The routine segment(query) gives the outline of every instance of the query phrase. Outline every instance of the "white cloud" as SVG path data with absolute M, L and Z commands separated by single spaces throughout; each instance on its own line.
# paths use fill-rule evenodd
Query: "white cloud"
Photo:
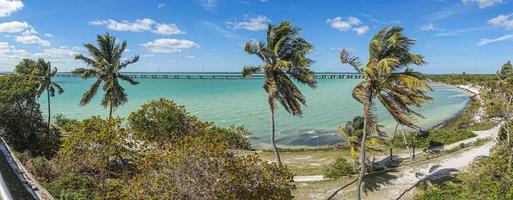
M 27 22 L 23 21 L 12 21 L 8 22 L 0 23 L 0 32 L 7 33 L 17 33 L 25 31 L 30 28 L 30 26 Z
M 369 26 L 365 25 L 362 24 L 361 20 L 355 17 L 351 16 L 346 19 L 344 19 L 341 17 L 336 17 L 332 19 L 328 19 L 327 22 L 330 26 L 331 27 L 337 29 L 341 31 L 353 31 L 357 33 L 357 35 L 362 35 L 366 33 L 370 30 Z
M 364 26 L 356 27 L 352 29 L 355 32 L 360 36 L 365 34 L 370 30 L 369 26 L 365 25 Z
M 137 19 L 132 22 L 125 20 L 121 21 L 117 21 L 112 19 L 102 20 L 95 20 L 90 22 L 91 25 L 100 26 L 106 26 L 108 29 L 118 31 L 144 32 L 147 31 L 163 35 L 182 34 L 186 33 L 182 31 L 174 24 L 169 24 L 159 23 L 151 19 L 145 18 L 143 19 Z
M 420 29 L 423 31 L 431 31 L 435 29 L 435 28 L 433 23 L 429 23 L 425 25 Z
M 165 3 L 160 3 L 160 5 L 159 3 L 157 7 L 159 8 L 163 8 L 167 6 Z
M 104 26 L 105 26 L 109 29 L 117 31 L 127 31 L 138 32 L 147 31 L 151 30 L 153 24 L 155 24 L 155 21 L 146 18 L 144 19 L 137 19 L 133 22 L 126 21 L 126 20 L 119 22 L 115 20 L 111 19 L 105 20 L 97 20 L 90 22 L 91 25 Z
M 461 1 L 465 4 L 477 4 L 479 8 L 483 9 L 489 7 L 497 5 L 502 4 L 506 1 L 503 0 L 463 0 Z
M 45 58 L 49 57 L 52 58 L 71 57 L 79 53 L 74 50 L 63 47 L 59 47 L 61 48 L 51 48 L 45 49 L 41 52 L 37 53 L 34 54 L 35 57 L 40 57 Z
M 194 59 L 196 57 L 191 55 L 190 56 L 186 56 L 183 58 L 188 59 Z
M 16 42 L 18 42 L 24 44 L 37 44 L 43 46 L 49 46 L 50 44 L 51 43 L 47 40 L 42 39 L 38 36 L 34 34 L 28 32 L 21 35 L 17 36 L 16 37 Z
M 0 0 L 0 17 L 4 17 L 9 16 L 13 13 L 23 8 L 24 5 L 22 1 L 20 0 Z
M 157 24 L 156 27 L 156 29 L 151 31 L 152 32 L 163 35 L 181 34 L 185 34 L 185 32 L 180 30 L 175 24 Z
M 234 22 L 226 22 L 229 28 L 236 29 L 245 29 L 251 31 L 257 31 L 266 30 L 270 21 L 266 16 L 258 16 L 247 19 L 246 21 Z
M 192 41 L 188 40 L 174 39 L 163 38 L 161 39 L 157 39 L 151 42 L 148 42 L 141 45 L 146 48 L 150 51 L 154 53 L 176 53 L 181 52 L 184 50 L 195 48 L 199 48 L 201 46 L 200 45 Z
M 216 5 L 217 7 L 217 0 L 201 0 L 201 4 L 204 8 L 208 10 L 212 10 L 215 9 Z
M 509 35 L 505 35 L 497 38 L 491 39 L 481 39 L 479 43 L 477 44 L 480 46 L 481 46 L 497 42 L 508 40 L 512 40 L 513 38 L 513 34 L 507 34 Z
M 337 29 L 341 31 L 347 31 L 351 30 L 352 26 L 362 24 L 360 20 L 358 18 L 351 16 L 345 20 L 340 17 L 336 17 L 333 19 L 328 19 L 327 22 L 331 27 Z
M 47 37 L 53 37 L 53 35 L 49 33 L 48 33 L 43 34 Z
M 513 14 L 508 14 L 510 15 L 500 15 L 496 17 L 489 20 L 488 23 L 494 26 L 502 28 L 505 28 L 506 30 L 513 29 Z
M 0 67 L 0 71 L 8 71 L 12 70 L 15 65 L 25 58 L 35 59 L 40 58 L 50 61 L 61 71 L 61 69 L 66 68 L 71 69 L 76 67 L 79 63 L 74 61 L 73 57 L 77 52 L 80 49 L 76 47 L 69 47 L 63 46 L 56 48 L 52 48 L 44 49 L 41 51 L 36 51 L 34 52 L 23 49 L 18 49 L 13 45 L 6 42 L 0 42 Z

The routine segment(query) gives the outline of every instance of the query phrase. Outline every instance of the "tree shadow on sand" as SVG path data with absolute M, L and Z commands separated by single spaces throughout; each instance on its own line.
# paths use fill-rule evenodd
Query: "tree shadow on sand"
M 421 183 L 429 183 L 435 185 L 440 185 L 447 181 L 458 181 L 458 179 L 453 175 L 460 170 L 453 168 L 441 168 L 440 170 L 441 165 L 433 165 L 433 167 L 432 165 L 427 173 L 423 173 L 419 172 L 414 175 L 419 179 L 419 180 L 413 185 L 404 191 L 400 196 L 396 198 L 396 200 L 400 199 L 411 190 Z

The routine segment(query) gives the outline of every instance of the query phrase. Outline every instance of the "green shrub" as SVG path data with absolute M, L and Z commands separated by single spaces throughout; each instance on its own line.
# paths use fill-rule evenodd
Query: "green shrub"
M 128 123 L 131 132 L 136 139 L 160 144 L 172 142 L 186 135 L 193 135 L 206 132 L 214 137 L 218 136 L 225 140 L 225 144 L 228 148 L 247 149 L 251 148 L 250 142 L 248 136 L 251 134 L 243 127 L 232 126 L 228 128 L 221 128 L 216 126 L 210 122 L 204 122 L 200 120 L 195 116 L 186 111 L 185 107 L 178 105 L 173 101 L 161 98 L 142 105 L 141 109 L 130 114 L 128 118 Z
M 464 129 L 446 130 L 442 129 L 440 130 L 436 130 L 421 136 L 414 134 L 407 134 L 406 137 L 407 143 L 409 144 L 413 141 L 415 141 L 415 146 L 418 147 L 423 148 L 435 146 L 440 146 L 449 144 L 460 141 L 466 139 L 471 138 L 476 136 L 476 134 L 470 131 Z M 393 139 L 392 143 L 394 147 L 403 148 L 405 147 L 402 135 L 396 135 Z
M 490 120 L 486 120 L 481 122 L 473 123 L 468 129 L 468 130 L 473 131 L 481 131 L 488 130 L 495 127 L 498 123 L 494 121 Z
M 95 199 L 96 195 L 94 191 L 97 190 L 95 186 L 94 181 L 84 176 L 79 176 L 71 174 L 60 177 L 52 182 L 44 185 L 44 186 L 56 199 L 71 200 L 82 200 Z
M 355 168 L 344 158 L 340 157 L 333 163 L 329 166 L 327 168 L 325 171 L 325 176 L 329 178 L 339 178 L 341 177 L 355 174 Z

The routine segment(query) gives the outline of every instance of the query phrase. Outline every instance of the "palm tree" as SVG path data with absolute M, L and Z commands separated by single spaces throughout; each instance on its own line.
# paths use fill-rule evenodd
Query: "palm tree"
M 291 25 L 287 20 L 277 25 L 269 25 L 266 36 L 267 41 L 256 44 L 248 41 L 245 46 L 245 50 L 248 54 L 257 56 L 263 61 L 262 65 L 250 67 L 244 67 L 243 72 L 243 77 L 249 77 L 253 74 L 259 72 L 264 72 L 265 78 L 263 87 L 268 95 L 268 102 L 271 114 L 271 125 L 272 129 L 271 142 L 278 165 L 281 164 L 279 152 L 275 142 L 275 120 L 276 102 L 280 103 L 286 111 L 295 116 L 302 116 L 302 111 L 301 106 L 306 104 L 305 98 L 298 87 L 295 84 L 294 80 L 300 83 L 305 84 L 314 89 L 316 85 L 314 73 L 310 71 L 310 67 L 313 61 L 305 56 L 313 50 L 312 45 L 300 37 L 300 29 Z
M 63 88 L 57 83 L 53 82 L 52 78 L 54 77 L 57 72 L 57 67 L 52 69 L 50 61 L 47 62 L 43 59 L 39 58 L 37 61 L 29 59 L 23 59 L 16 67 L 16 72 L 22 74 L 27 75 L 30 79 L 34 79 L 38 84 L 37 92 L 36 94 L 39 98 L 45 90 L 47 94 L 48 122 L 48 128 L 50 131 L 51 123 L 51 112 L 50 97 L 54 97 L 56 89 L 59 95 L 64 92 Z
M 98 35 L 97 38 L 98 47 L 96 47 L 92 44 L 84 44 L 84 46 L 90 55 L 90 58 L 80 54 L 75 56 L 75 59 L 83 61 L 89 68 L 79 68 L 74 70 L 73 73 L 85 79 L 96 77 L 96 81 L 92 84 L 90 88 L 83 96 L 80 102 L 81 107 L 88 104 L 95 95 L 101 84 L 104 83 L 102 87 L 105 93 L 101 103 L 105 107 L 109 107 L 109 118 L 111 118 L 114 109 L 127 102 L 127 95 L 124 89 L 120 84 L 119 79 L 126 81 L 133 85 L 140 83 L 126 75 L 121 74 L 120 71 L 130 64 L 137 62 L 140 56 L 135 56 L 127 60 L 121 61 L 122 55 L 127 46 L 127 42 L 124 41 L 120 44 L 116 43 L 116 38 L 108 34 L 103 35 Z
M 346 122 L 345 126 L 339 128 L 339 131 L 342 137 L 344 137 L 350 148 L 350 153 L 352 158 L 354 162 L 355 170 L 359 166 L 358 161 L 358 149 L 361 144 L 363 134 L 364 124 L 364 118 L 360 116 L 357 116 L 351 121 Z M 383 138 L 379 137 L 375 137 L 369 138 L 368 143 L 375 144 L 380 143 L 384 143 Z M 380 151 L 379 149 L 373 148 L 366 146 L 366 151 Z
M 425 64 L 422 56 L 410 52 L 410 47 L 415 44 L 414 40 L 410 39 L 403 35 L 403 29 L 398 27 L 393 27 L 380 30 L 371 40 L 369 44 L 369 58 L 367 64 L 361 68 L 361 63 L 357 57 L 350 56 L 345 50 L 341 52 L 340 58 L 342 63 L 346 63 L 352 66 L 360 73 L 365 74 L 365 79 L 356 86 L 353 90 L 353 96 L 357 101 L 363 105 L 364 129 L 360 149 L 360 172 L 357 184 L 357 199 L 361 199 L 361 186 L 365 173 L 365 147 L 367 136 L 378 133 L 377 124 L 377 120 L 372 111 L 374 108 L 374 101 L 377 99 L 398 123 L 412 128 L 419 129 L 412 115 L 419 116 L 423 116 L 419 113 L 411 109 L 411 106 L 419 107 L 424 103 L 428 102 L 432 99 L 425 93 L 431 89 L 421 75 L 413 70 L 409 65 L 421 65 Z

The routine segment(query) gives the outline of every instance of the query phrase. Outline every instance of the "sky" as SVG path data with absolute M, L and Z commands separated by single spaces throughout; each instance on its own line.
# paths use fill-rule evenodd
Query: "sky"
M 403 27 L 407 36 L 418 41 L 411 51 L 424 56 L 428 64 L 416 68 L 423 73 L 493 73 L 504 63 L 513 58 L 513 0 L 346 0 L 165 0 L 0 0 L 0 71 L 11 71 L 22 58 L 45 58 L 61 71 L 69 71 L 86 65 L 73 59 L 76 54 L 87 54 L 83 47 L 84 43 L 95 43 L 96 35 L 110 33 L 120 41 L 128 41 L 128 50 L 123 57 L 140 56 L 139 62 L 127 67 L 125 71 L 138 72 L 200 72 L 241 71 L 243 66 L 257 65 L 262 62 L 242 50 L 245 42 L 264 40 L 268 23 L 275 24 L 287 20 L 302 30 L 302 37 L 314 45 L 314 51 L 308 56 L 316 61 L 311 68 L 316 72 L 339 71 L 354 71 L 350 66 L 339 64 L 338 53 L 341 49 L 346 49 L 363 60 L 367 59 L 367 48 L 370 38 L 382 28 L 393 26 Z

